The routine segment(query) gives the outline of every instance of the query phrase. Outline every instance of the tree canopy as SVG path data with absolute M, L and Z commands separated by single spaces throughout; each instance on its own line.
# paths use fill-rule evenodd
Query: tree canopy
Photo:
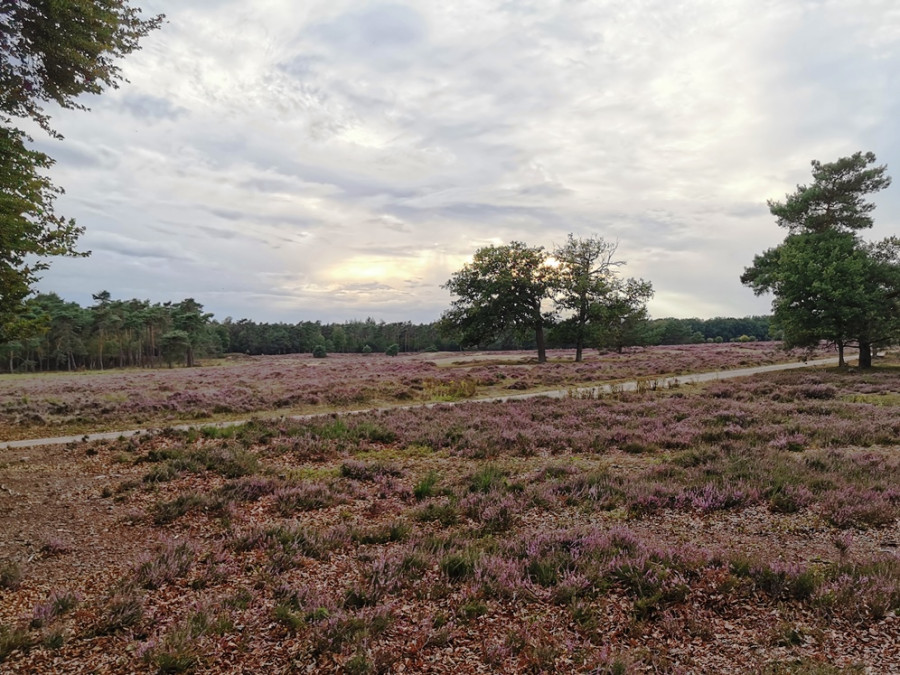
M 470 345 L 494 338 L 503 331 L 509 329 L 525 329 L 534 331 L 539 362 L 546 362 L 544 330 L 550 322 L 550 314 L 544 311 L 543 303 L 553 295 L 554 271 L 548 264 L 548 256 L 543 247 L 530 247 L 521 242 L 513 241 L 508 245 L 482 247 L 475 252 L 473 260 L 452 276 L 444 286 L 457 296 L 451 307 L 441 318 L 446 329 L 459 332 L 461 344 Z
M 615 258 L 618 244 L 599 237 L 578 238 L 569 233 L 566 243 L 553 249 L 553 257 L 558 264 L 554 280 L 554 298 L 557 308 L 569 314 L 563 321 L 563 327 L 571 332 L 576 348 L 576 361 L 582 361 L 582 351 L 588 339 L 596 346 L 610 347 L 620 351 L 626 346 L 640 342 L 640 330 L 647 320 L 646 304 L 653 294 L 651 282 L 633 279 L 622 279 L 617 270 L 626 262 Z
M 48 102 L 67 109 L 87 109 L 79 95 L 101 93 L 104 89 L 118 87 L 123 80 L 116 61 L 139 47 L 139 40 L 162 23 L 162 15 L 142 20 L 139 9 L 122 0 L 0 0 L 0 339 L 17 333 L 16 317 L 39 272 L 47 267 L 46 257 L 76 254 L 75 243 L 82 230 L 72 221 L 54 213 L 54 199 L 63 192 L 45 174 L 54 162 L 48 155 L 28 148 L 29 137 L 17 124 L 31 120 L 53 137 L 62 138 L 52 127 L 44 107 Z
M 617 245 L 598 237 L 578 238 L 570 234 L 565 244 L 557 247 L 549 254 L 541 247 L 531 247 L 515 241 L 505 246 L 489 246 L 477 250 L 472 261 L 455 274 L 445 285 L 457 298 L 441 319 L 445 332 L 458 334 L 463 347 L 494 341 L 510 331 L 533 331 L 539 362 L 546 361 L 545 331 L 553 326 L 556 339 L 574 343 L 578 362 L 586 345 L 613 344 L 619 349 L 637 339 L 639 327 L 646 324 L 646 302 L 652 295 L 652 286 L 646 281 L 620 278 L 617 268 L 625 262 L 615 258 Z
M 831 163 L 812 162 L 814 182 L 808 186 L 801 186 L 783 202 L 769 202 L 771 212 L 790 232 L 782 244 L 755 257 L 753 265 L 744 271 L 740 280 L 757 294 L 773 292 L 773 324 L 783 331 L 786 346 L 813 346 L 826 339 L 838 346 L 842 365 L 844 346 L 858 346 L 860 367 L 871 367 L 873 349 L 894 339 L 900 331 L 900 240 L 893 237 L 874 243 L 863 242 L 857 231 L 872 225 L 871 211 L 876 207 L 864 197 L 891 184 L 885 166 L 868 167 L 877 161 L 872 153 L 858 153 Z

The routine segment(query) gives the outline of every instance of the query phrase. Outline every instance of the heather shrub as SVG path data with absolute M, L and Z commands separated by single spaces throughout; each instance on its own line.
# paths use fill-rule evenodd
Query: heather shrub
M 140 557 L 134 571 L 135 582 L 141 587 L 148 589 L 155 589 L 186 575 L 195 560 L 196 554 L 194 547 L 190 542 L 167 539 L 158 545 L 156 555 L 145 554 Z
M 153 521 L 156 525 L 164 525 L 172 523 L 194 509 L 203 508 L 209 504 L 208 498 L 204 495 L 193 492 L 183 493 L 171 500 L 159 502 L 152 507 L 151 514 Z
M 452 500 L 447 499 L 440 502 L 431 502 L 415 512 L 414 516 L 417 520 L 425 522 L 438 521 L 443 527 L 449 527 L 456 524 L 459 518 L 459 510 L 456 505 Z
M 789 514 L 798 512 L 810 505 L 815 497 L 810 490 L 802 485 L 788 485 L 775 490 L 772 493 L 769 497 L 768 504 L 769 510 L 775 513 Z
M 821 501 L 820 506 L 822 514 L 829 522 L 837 527 L 844 529 L 851 527 L 867 528 L 869 527 L 878 528 L 890 525 L 896 520 L 898 513 L 898 507 L 890 497 L 883 492 L 872 490 L 865 490 L 853 487 L 847 487 L 841 490 L 830 491 Z
M 393 464 L 384 462 L 375 462 L 369 463 L 353 460 L 342 463 L 340 471 L 342 477 L 365 482 L 371 482 L 383 477 L 397 477 L 402 476 L 403 472 L 400 468 Z
M 18 650 L 27 651 L 35 644 L 35 640 L 31 635 L 28 630 L 20 626 L 14 627 L 10 627 L 0 624 L 0 663 L 6 660 L 10 654 Z
M 344 501 L 342 497 L 337 495 L 333 486 L 320 482 L 307 481 L 280 489 L 275 492 L 275 507 L 282 516 L 289 516 L 299 511 L 306 511 L 327 508 Z
M 268 477 L 255 476 L 251 475 L 235 480 L 229 481 L 219 489 L 218 495 L 226 501 L 233 500 L 243 502 L 250 502 L 257 501 L 263 497 L 276 491 L 280 484 L 279 480 Z
M 191 671 L 199 665 L 201 657 L 197 642 L 199 635 L 190 625 L 180 624 L 169 630 L 159 642 L 151 645 L 149 649 L 144 652 L 143 657 L 145 662 L 155 667 L 159 673 L 179 673 Z
M 48 557 L 52 557 L 68 553 L 72 550 L 71 546 L 62 540 L 52 536 L 51 538 L 43 542 L 40 549 L 42 554 Z
M 21 583 L 23 574 L 19 562 L 9 560 L 7 561 L 0 561 L 0 589 L 14 590 L 18 588 Z
M 523 596 L 531 596 L 533 587 L 527 578 L 524 564 L 522 560 L 496 554 L 487 554 L 478 559 L 473 570 L 475 587 L 486 597 L 513 599 Z
M 754 581 L 758 588 L 775 598 L 785 597 L 798 600 L 805 600 L 810 598 L 818 585 L 819 580 L 814 570 L 797 564 L 783 563 L 779 561 L 773 561 L 766 564 L 753 566 L 749 571 L 749 575 Z
M 218 473 L 227 478 L 237 478 L 257 473 L 259 469 L 259 464 L 257 456 L 242 447 L 234 445 L 228 445 L 200 454 L 207 469 Z
M 326 618 L 311 625 L 309 634 L 314 656 L 329 653 L 339 653 L 347 646 L 357 645 L 366 639 L 372 639 L 383 633 L 390 625 L 393 619 L 391 608 L 387 607 L 370 607 L 356 613 L 352 613 L 341 610 Z
M 595 507 L 602 510 L 612 510 L 621 504 L 626 494 L 621 477 L 611 475 L 607 469 L 601 469 L 580 473 L 574 473 L 553 487 L 556 493 L 564 496 L 567 504 L 572 505 L 586 501 L 591 503 Z
M 47 625 L 60 616 L 74 609 L 80 601 L 80 597 L 76 593 L 66 590 L 58 590 L 52 592 L 47 600 L 43 603 L 36 605 L 33 610 L 30 624 L 32 628 L 41 628 Z
M 373 544 L 380 544 L 404 541 L 408 538 L 411 528 L 407 522 L 401 520 L 397 520 L 385 525 L 375 525 L 365 528 L 351 530 L 351 536 L 352 540 L 360 544 L 366 545 Z
M 817 588 L 813 598 L 814 605 L 828 615 L 840 616 L 853 620 L 881 620 L 891 612 L 900 611 L 900 561 L 895 557 L 884 557 L 864 563 L 838 565 L 829 571 L 827 579 Z
M 495 489 L 485 493 L 477 492 L 469 494 L 460 500 L 459 507 L 465 513 L 467 517 L 481 524 L 486 532 L 496 533 L 508 530 L 512 526 L 519 502 L 512 496 L 499 490 Z
M 301 555 L 313 558 L 321 558 L 331 546 L 327 536 L 305 527 L 298 523 L 290 523 L 268 527 L 263 530 L 251 531 L 248 535 L 250 540 L 253 544 L 249 548 L 266 548 L 273 556 L 278 555 L 290 557 Z
M 99 635 L 111 634 L 138 625 L 144 616 L 144 601 L 142 596 L 136 588 L 127 586 L 112 592 L 104 601 L 97 622 L 94 627 L 94 632 Z

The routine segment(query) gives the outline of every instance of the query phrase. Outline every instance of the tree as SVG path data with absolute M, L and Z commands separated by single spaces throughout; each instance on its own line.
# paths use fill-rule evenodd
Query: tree
M 51 126 L 43 105 L 50 103 L 66 109 L 87 109 L 78 97 L 83 93 L 98 94 L 108 87 L 117 88 L 123 79 L 116 61 L 139 47 L 139 40 L 162 23 L 163 16 L 141 19 L 139 9 L 130 7 L 126 0 L 0 0 L 0 341 L 4 338 L 39 272 L 47 267 L 46 257 L 62 255 L 76 255 L 75 242 L 83 230 L 54 212 L 54 200 L 62 191 L 43 174 L 53 163 L 51 157 L 26 147 L 31 138 L 14 124 L 14 120 L 32 120 L 53 137 L 62 138 Z
M 507 245 L 482 247 L 475 252 L 473 260 L 452 276 L 443 286 L 457 297 L 441 318 L 442 328 L 445 332 L 458 332 L 462 346 L 475 345 L 495 338 L 508 329 L 524 329 L 534 331 L 538 354 L 538 362 L 546 362 L 544 331 L 552 316 L 542 310 L 543 301 L 552 297 L 555 270 L 548 264 L 548 256 L 542 247 L 529 247 L 521 242 L 514 241 Z
M 181 334 L 186 338 L 185 351 L 185 363 L 187 367 L 195 367 L 195 354 L 197 350 L 207 346 L 210 337 L 206 327 L 213 315 L 202 311 L 204 306 L 192 298 L 188 298 L 172 307 L 172 315 L 173 333 Z
M 597 342 L 599 347 L 615 349 L 620 354 L 626 346 L 646 344 L 649 339 L 648 328 L 649 319 L 646 304 L 653 296 L 652 283 L 639 279 L 629 278 L 625 280 L 616 279 L 604 302 L 599 309 L 597 320 L 598 327 Z
M 871 213 L 875 206 L 863 197 L 891 185 L 884 166 L 868 167 L 876 162 L 873 153 L 858 153 L 829 164 L 812 161 L 814 184 L 800 187 L 783 202 L 769 201 L 770 211 L 790 233 L 782 244 L 755 257 L 753 265 L 744 271 L 741 280 L 758 294 L 773 292 L 773 325 L 782 331 L 786 346 L 814 346 L 824 339 L 838 346 L 840 363 L 844 365 L 844 346 L 858 346 L 860 368 L 872 367 L 872 350 L 894 339 L 900 332 L 900 241 L 894 237 L 875 243 L 865 243 L 856 232 L 872 225 Z
M 553 256 L 558 263 L 556 279 L 556 306 L 572 314 L 566 321 L 571 328 L 576 348 L 576 361 L 580 362 L 590 320 L 597 317 L 599 308 L 611 292 L 616 267 L 622 265 L 623 261 L 613 259 L 618 245 L 599 238 L 580 239 L 570 233 L 565 244 L 554 249 Z
M 599 343 L 615 347 L 620 352 L 624 346 L 638 342 L 640 329 L 647 318 L 646 303 L 652 296 L 652 285 L 644 280 L 622 279 L 617 271 L 626 261 L 614 259 L 618 245 L 598 237 L 578 238 L 569 233 L 566 243 L 552 251 L 558 265 L 554 279 L 555 301 L 557 307 L 572 314 L 563 323 L 568 324 L 576 346 L 576 361 L 582 361 L 582 351 L 589 334 Z

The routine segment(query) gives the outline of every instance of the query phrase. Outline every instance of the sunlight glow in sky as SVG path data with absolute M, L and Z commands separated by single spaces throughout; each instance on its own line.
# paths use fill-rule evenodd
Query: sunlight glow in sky
M 217 316 L 272 321 L 373 319 L 431 321 L 450 305 L 450 295 L 440 287 L 480 246 L 517 240 L 550 248 L 565 241 L 567 233 L 618 240 L 625 274 L 651 280 L 657 293 L 649 308 L 653 316 L 738 316 L 769 312 L 769 303 L 738 283 L 754 256 L 784 238 L 765 205 L 810 180 L 809 164 L 871 149 L 899 181 L 877 199 L 875 238 L 900 233 L 900 6 L 893 0 L 689 0 L 677 4 L 661 0 L 461 0 L 451 3 L 338 0 L 136 0 L 146 13 L 166 12 L 169 21 L 122 64 L 130 84 L 86 101 L 92 112 L 54 111 L 53 121 L 66 140 L 39 139 L 39 146 L 57 160 L 51 176 L 67 190 L 57 209 L 88 229 L 81 243 L 92 257 L 55 261 L 39 287 L 89 306 L 92 294 L 107 289 L 115 298 L 160 301 L 194 298 Z

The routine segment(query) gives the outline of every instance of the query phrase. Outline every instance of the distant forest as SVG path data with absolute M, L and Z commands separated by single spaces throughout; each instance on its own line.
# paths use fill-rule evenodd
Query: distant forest
M 453 351 L 461 349 L 451 334 L 442 332 L 440 323 L 385 322 L 368 319 L 325 324 L 315 320 L 295 323 L 261 323 L 246 319 L 217 321 L 193 299 L 153 304 L 145 300 L 113 300 L 106 291 L 94 296 L 95 303 L 86 308 L 52 294 L 39 294 L 28 301 L 17 338 L 0 345 L 0 371 L 8 373 L 134 367 L 194 366 L 199 358 L 218 357 L 228 353 L 255 355 L 311 353 L 318 347 L 328 353 L 385 352 L 395 345 L 398 352 Z M 740 318 L 688 319 L 650 319 L 634 338 L 632 346 L 778 339 L 770 333 L 770 319 L 766 315 Z M 479 345 L 479 349 L 534 349 L 534 336 L 510 331 L 491 343 Z M 546 342 L 551 349 L 572 347 L 564 327 L 549 329 Z

